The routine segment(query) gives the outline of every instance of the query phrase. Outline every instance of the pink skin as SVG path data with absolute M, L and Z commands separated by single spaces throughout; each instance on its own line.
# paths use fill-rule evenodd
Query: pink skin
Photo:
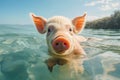
M 39 17 L 38 17 L 32 14 L 32 17 L 37 29 L 39 33 L 43 34 L 43 33 L 47 32 L 46 40 L 47 42 L 49 54 L 53 57 L 47 60 L 46 61 L 49 70 L 52 71 L 53 66 L 55 66 L 57 64 L 62 65 L 68 63 L 66 62 L 70 62 L 71 59 L 75 59 L 80 58 L 86 56 L 85 52 L 84 51 L 80 45 L 80 42 L 82 42 L 86 40 L 84 37 L 80 36 L 77 35 L 77 33 L 81 31 L 83 29 L 85 21 L 85 18 L 86 14 L 82 15 L 84 16 L 77 17 L 75 18 L 71 21 L 68 19 L 64 17 L 58 16 L 52 18 L 48 20 L 43 19 L 45 18 Z
M 52 42 L 52 46 L 56 53 L 62 53 L 67 50 L 70 46 L 70 44 L 68 40 L 67 40 L 63 37 L 58 36 L 58 37 L 53 40 Z

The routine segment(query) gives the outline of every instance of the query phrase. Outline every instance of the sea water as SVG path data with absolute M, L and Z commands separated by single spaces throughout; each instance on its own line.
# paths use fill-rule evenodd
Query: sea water
M 88 58 L 83 64 L 85 69 L 83 74 L 78 74 L 78 76 L 69 77 L 67 74 L 61 74 L 59 71 L 59 66 L 56 66 L 57 69 L 51 73 L 47 68 L 45 61 L 49 56 L 48 55 L 47 46 L 45 38 L 45 34 L 42 35 L 38 33 L 34 26 L 30 25 L 13 25 L 3 24 L 5 25 L 0 25 L 0 80 L 120 80 L 120 30 L 111 30 L 95 29 L 97 30 L 89 29 L 84 29 L 79 35 L 85 36 L 89 40 L 86 42 L 81 43 L 86 53 Z

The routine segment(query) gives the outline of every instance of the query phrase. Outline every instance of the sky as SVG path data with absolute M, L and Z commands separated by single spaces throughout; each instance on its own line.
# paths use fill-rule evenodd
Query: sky
M 0 0 L 0 24 L 32 24 L 32 21 L 29 15 L 29 13 L 33 13 L 39 16 L 42 16 L 46 18 L 49 18 L 53 16 L 63 16 L 67 17 L 71 19 L 75 18 L 76 16 L 80 16 L 87 12 L 87 21 L 89 21 L 93 20 L 107 16 L 110 16 L 116 10 L 120 10 L 120 0 Z

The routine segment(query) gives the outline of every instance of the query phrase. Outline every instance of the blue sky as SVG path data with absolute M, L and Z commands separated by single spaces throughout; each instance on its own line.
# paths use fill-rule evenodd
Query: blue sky
M 83 14 L 85 12 L 87 12 L 87 19 L 88 21 L 92 20 L 106 16 L 108 16 L 113 13 L 114 10 L 120 10 L 120 0 L 0 0 L 0 24 L 32 24 L 31 18 L 29 17 L 29 13 L 31 12 L 36 14 L 37 15 L 42 16 L 46 18 L 52 17 L 53 16 L 60 15 L 68 17 L 71 19 L 77 16 L 79 16 Z

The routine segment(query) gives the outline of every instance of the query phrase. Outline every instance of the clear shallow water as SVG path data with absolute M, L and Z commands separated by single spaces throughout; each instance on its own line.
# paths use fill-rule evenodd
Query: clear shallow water
M 39 35 L 39 34 L 34 27 L 35 26 L 27 25 L 0 25 L 0 80 L 57 80 L 55 79 L 60 80 L 120 80 L 120 30 L 98 30 L 86 29 L 80 34 L 90 39 L 86 42 L 80 44 L 83 45 L 83 46 L 88 56 L 88 59 L 83 63 L 85 70 L 83 74 L 78 74 L 77 76 L 69 77 L 68 72 L 60 71 L 59 66 L 56 66 L 54 71 L 52 73 L 48 71 L 46 64 L 43 62 L 48 58 L 47 51 L 47 47 L 45 39 L 45 35 Z

